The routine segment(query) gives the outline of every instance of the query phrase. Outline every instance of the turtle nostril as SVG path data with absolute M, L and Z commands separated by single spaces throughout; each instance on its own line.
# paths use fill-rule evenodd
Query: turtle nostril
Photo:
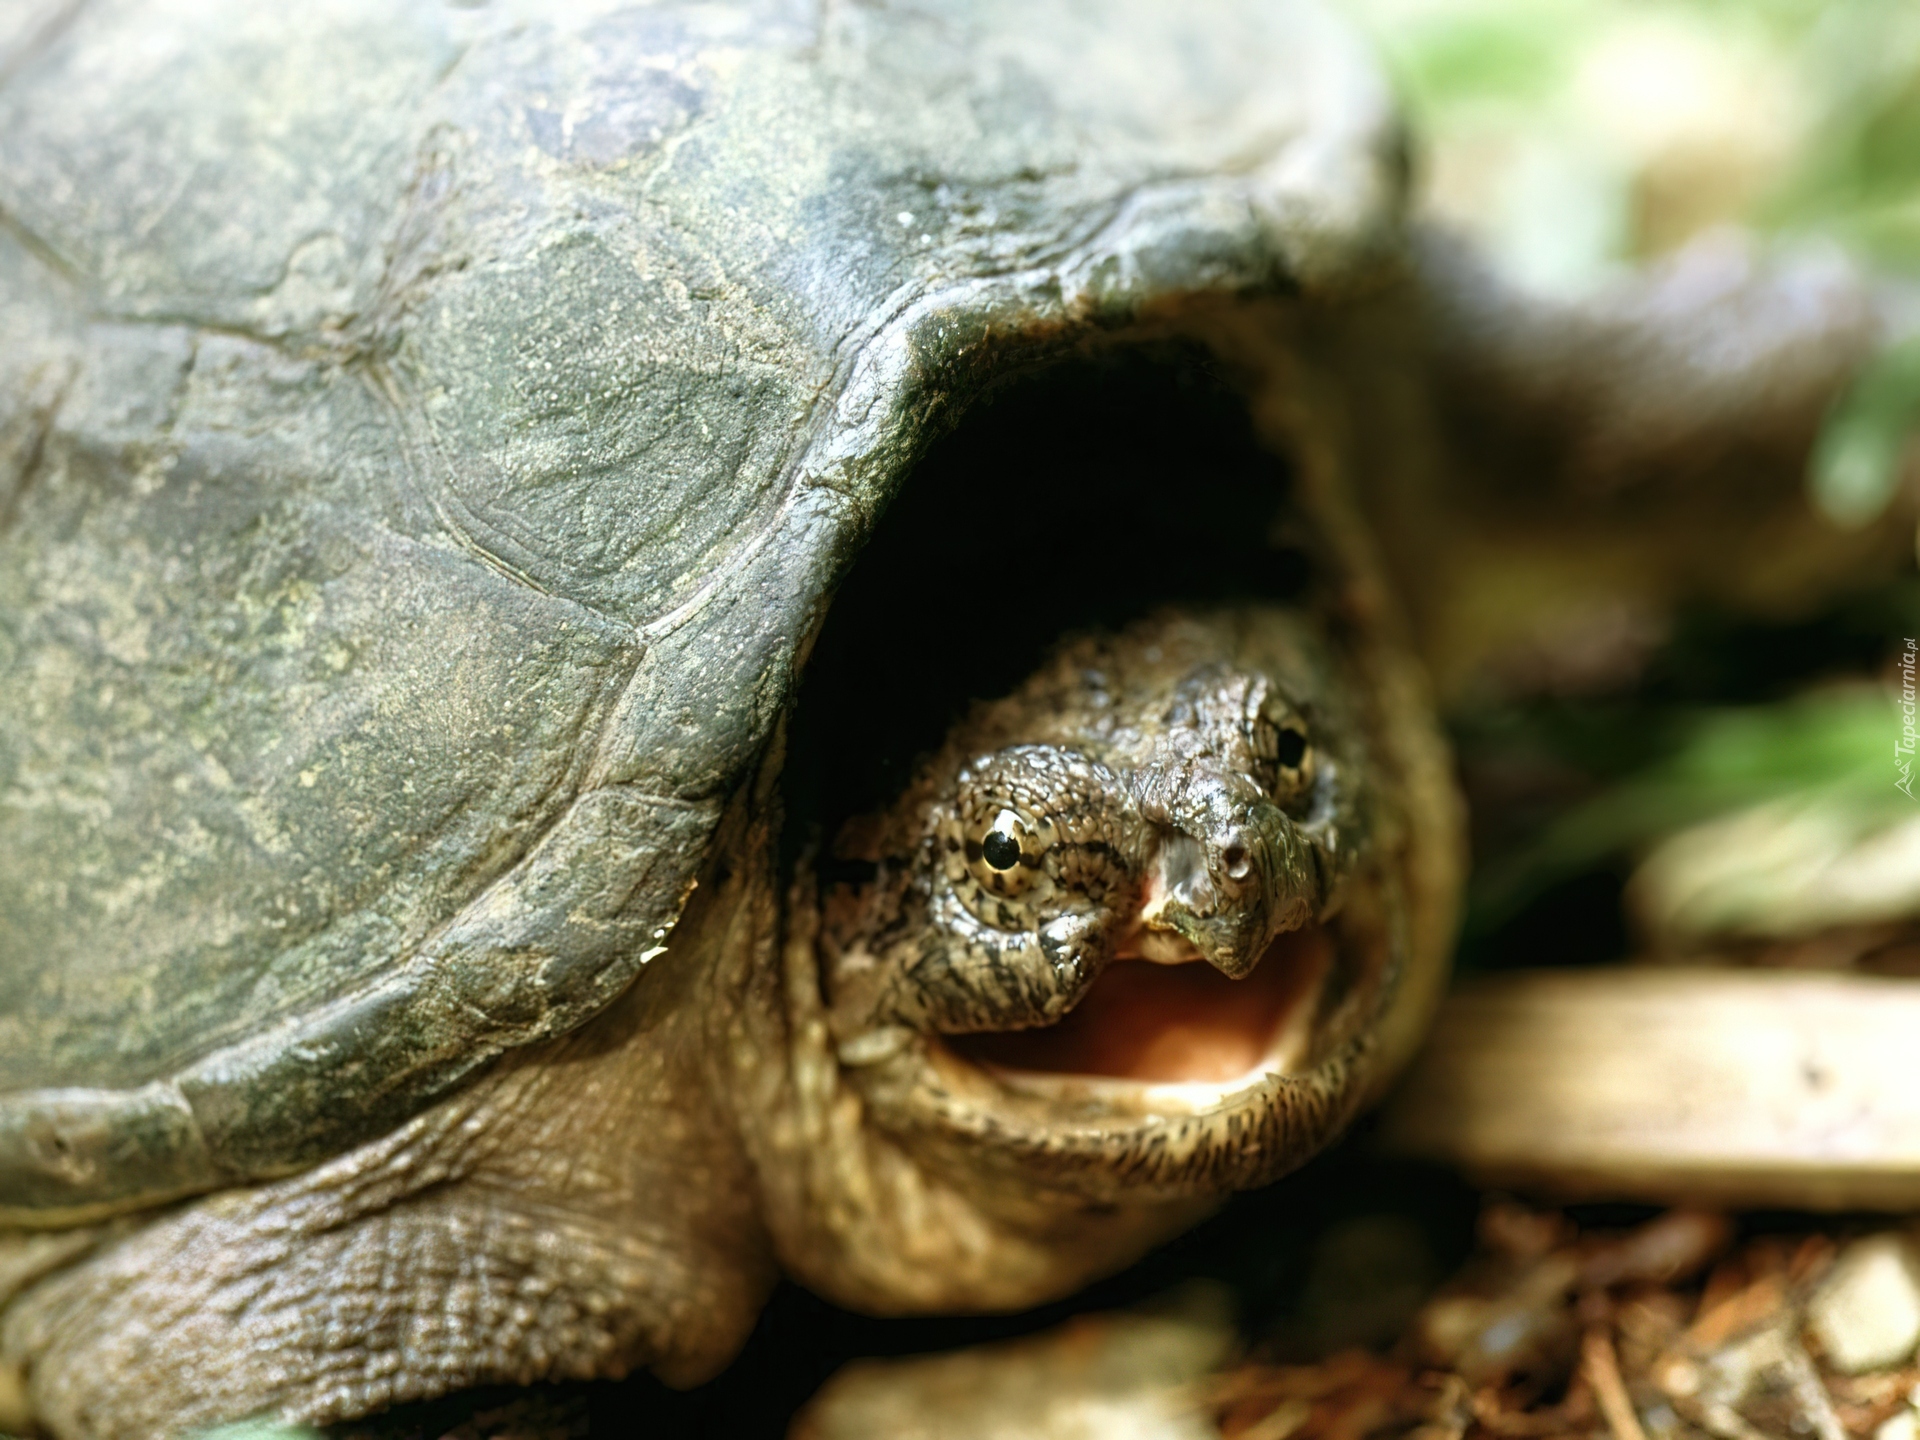
M 1228 876 L 1235 880 L 1245 879 L 1251 870 L 1251 858 L 1247 847 L 1237 842 L 1227 846 L 1223 852 L 1222 859 Z

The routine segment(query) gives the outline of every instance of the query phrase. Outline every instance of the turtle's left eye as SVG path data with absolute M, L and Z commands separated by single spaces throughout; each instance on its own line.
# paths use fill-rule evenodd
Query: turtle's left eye
M 1276 745 L 1278 763 L 1282 769 L 1292 770 L 1299 768 L 1306 756 L 1308 748 L 1307 738 L 1302 730 L 1290 727 L 1281 727 L 1278 733 Z
M 1046 847 L 1046 838 L 1035 832 L 1038 828 L 1012 809 L 1001 808 L 975 827 L 966 844 L 966 858 L 974 879 L 996 896 L 1006 897 L 1018 894 L 1027 888 L 1039 866 Z
M 1249 736 L 1256 778 L 1282 806 L 1303 803 L 1312 791 L 1315 766 L 1315 753 L 1305 718 L 1277 696 L 1267 695 L 1250 718 Z

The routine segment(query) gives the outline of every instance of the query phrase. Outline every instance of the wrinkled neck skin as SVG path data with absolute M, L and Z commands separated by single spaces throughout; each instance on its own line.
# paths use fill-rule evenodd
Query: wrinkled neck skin
M 723 1050 L 734 1120 L 754 1168 L 764 1225 L 783 1271 L 840 1304 L 880 1314 L 1013 1310 L 1062 1295 L 1121 1265 L 1210 1212 L 1215 1199 L 1185 1199 L 1117 1210 L 1066 1192 L 1037 1190 L 988 1166 L 968 1167 L 965 1155 L 927 1156 L 907 1138 L 876 1127 L 868 1103 L 841 1066 L 819 985 L 817 911 L 801 900 L 783 917 L 769 871 L 736 880 L 755 919 L 744 990 Z
M 1344 676 L 1307 615 L 1256 609 L 1207 617 L 1159 617 L 1118 635 L 1070 643 L 1018 693 L 975 709 L 892 809 L 848 824 L 834 850 L 869 878 L 823 885 L 806 865 L 776 907 L 768 874 L 738 883 L 756 916 L 731 1058 L 735 1118 L 759 1178 L 765 1220 L 783 1269 L 840 1302 L 879 1313 L 1012 1309 L 1051 1300 L 1125 1264 L 1213 1209 L 1232 1191 L 1264 1183 L 1307 1159 L 1347 1120 L 1363 1092 L 1374 1026 L 1402 946 L 1393 877 L 1375 858 L 1368 743 Z

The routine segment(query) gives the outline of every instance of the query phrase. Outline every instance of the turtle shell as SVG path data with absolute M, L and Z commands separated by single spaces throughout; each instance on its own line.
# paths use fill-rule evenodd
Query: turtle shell
M 1398 125 L 1364 51 L 1312 3 L 1238 0 L 1195 17 L 1155 0 L 1076 3 L 465 6 L 384 0 L 304 6 L 132 1 L 83 7 L 47 2 L 0 29 L 0 1223 L 55 1224 L 298 1168 L 398 1123 L 506 1051 L 574 1028 L 617 996 L 663 947 L 699 874 L 724 800 L 767 743 L 824 600 L 928 439 L 1000 373 L 1194 295 L 1350 286 L 1393 249 L 1402 183 Z

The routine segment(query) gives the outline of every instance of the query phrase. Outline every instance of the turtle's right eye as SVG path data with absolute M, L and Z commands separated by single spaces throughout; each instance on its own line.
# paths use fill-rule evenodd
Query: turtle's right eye
M 1032 823 L 1011 808 L 1002 807 L 976 826 L 966 842 L 965 855 L 972 877 L 993 895 L 1007 898 L 1026 890 L 1038 868 L 1047 846 L 1047 837 L 1038 832 L 1046 828 Z

